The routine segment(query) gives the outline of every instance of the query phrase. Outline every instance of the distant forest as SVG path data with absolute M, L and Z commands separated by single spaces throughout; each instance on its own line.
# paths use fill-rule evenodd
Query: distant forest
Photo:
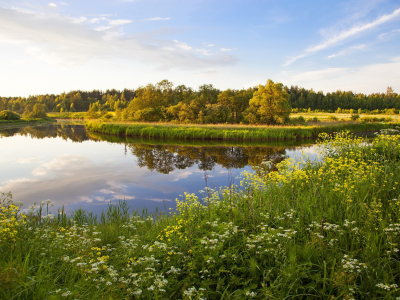
M 0 97 L 0 110 L 11 110 L 20 114 L 29 113 L 36 106 L 47 112 L 87 112 L 88 118 L 95 118 L 104 117 L 109 112 L 116 112 L 109 115 L 118 120 L 147 121 L 169 121 L 211 123 L 218 122 L 242 122 L 249 123 L 249 117 L 252 113 L 252 109 L 249 103 L 255 92 L 259 90 L 259 87 L 237 90 L 229 89 L 222 91 L 209 84 L 202 85 L 197 90 L 181 85 L 175 87 L 167 79 L 156 84 L 152 84 L 134 89 L 114 90 L 72 91 L 58 95 L 50 94 L 25 97 Z M 369 95 L 347 91 L 339 91 L 331 93 L 316 92 L 312 89 L 308 90 L 297 86 L 282 86 L 288 97 L 292 112 L 316 111 L 331 112 L 346 112 L 396 114 L 400 111 L 400 96 L 389 86 L 386 93 L 374 93 Z

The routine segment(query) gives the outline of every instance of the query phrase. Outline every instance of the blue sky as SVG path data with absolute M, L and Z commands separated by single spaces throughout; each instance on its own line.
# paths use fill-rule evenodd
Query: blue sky
M 210 83 L 221 89 L 239 89 L 265 83 L 268 78 L 288 85 L 297 85 L 318 91 L 331 92 L 339 89 L 365 93 L 384 92 L 388 86 L 392 86 L 396 92 L 400 92 L 400 1 L 376 0 L 333 1 L 235 0 L 111 0 L 88 1 L 24 0 L 0 1 L 0 96 L 27 96 L 31 94 L 56 93 L 78 89 L 84 90 L 133 88 L 167 79 L 178 85 L 183 84 L 197 89 L 201 84 Z

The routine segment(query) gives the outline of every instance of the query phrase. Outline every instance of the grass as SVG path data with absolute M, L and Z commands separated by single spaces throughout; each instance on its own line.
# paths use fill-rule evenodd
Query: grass
M 22 118 L 18 120 L 0 120 L 0 128 L 8 127 L 13 126 L 23 125 L 36 124 L 44 123 L 55 122 L 55 120 L 49 117 L 50 118 L 40 119 L 28 119 Z
M 38 207 L 33 207 L 23 216 L 9 195 L 3 195 L 0 219 L 0 297 L 6 299 L 400 299 L 400 263 L 399 259 L 400 221 L 399 179 L 400 175 L 400 134 L 394 130 L 385 130 L 372 143 L 343 132 L 335 136 L 321 135 L 323 158 L 315 163 L 305 159 L 297 163 L 288 159 L 278 166 L 279 172 L 270 172 L 271 162 L 264 162 L 255 173 L 243 172 L 240 186 L 230 186 L 217 191 L 206 188 L 202 199 L 188 193 L 177 201 L 177 211 L 159 212 L 149 215 L 146 211 L 130 213 L 125 201 L 111 207 L 98 218 L 80 209 L 68 216 L 62 211 L 55 215 L 51 214 L 51 201 L 44 202 Z
M 46 114 L 51 118 L 60 119 L 81 119 L 81 120 L 85 119 L 86 113 L 87 112 L 61 112 L 63 113 L 57 112 L 50 112 Z
M 302 116 L 306 119 L 317 117 L 321 123 L 322 122 L 332 123 L 332 118 L 336 118 L 340 120 L 350 121 L 351 119 L 352 114 L 346 113 L 338 113 L 312 112 L 310 113 L 295 113 L 291 114 L 291 118 L 294 118 Z M 372 117 L 381 118 L 390 118 L 394 120 L 392 121 L 399 122 L 400 122 L 400 115 L 388 115 L 378 114 L 374 115 L 368 114 L 359 114 L 360 118 L 368 118 Z M 357 110 L 353 113 L 357 114 Z
M 187 126 L 189 125 L 155 124 L 138 123 L 130 124 L 117 124 L 97 122 L 89 122 L 85 124 L 88 131 L 97 132 L 111 135 L 144 137 L 170 139 L 196 139 L 219 140 L 254 140 L 274 140 L 301 139 L 314 137 L 323 132 L 328 133 L 337 132 L 343 130 L 349 130 L 353 132 L 360 132 L 373 131 L 395 127 L 398 123 L 362 123 L 358 122 L 335 124 L 320 126 L 236 126 L 232 125 L 228 126 L 213 126 L 209 125 L 203 126 L 199 125 Z

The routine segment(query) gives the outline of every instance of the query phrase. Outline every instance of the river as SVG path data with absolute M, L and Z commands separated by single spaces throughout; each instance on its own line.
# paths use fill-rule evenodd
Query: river
M 197 194 L 207 186 L 216 189 L 233 183 L 239 184 L 238 177 L 243 170 L 251 171 L 264 160 L 270 160 L 274 165 L 289 157 L 299 157 L 303 152 L 315 158 L 314 141 L 262 142 L 173 141 L 117 137 L 88 133 L 82 124 L 72 124 L 65 121 L 53 124 L 0 130 L 0 192 L 5 193 L 11 191 L 15 201 L 22 201 L 26 210 L 30 205 L 49 199 L 55 203 L 53 211 L 64 205 L 67 212 L 82 208 L 98 214 L 110 204 L 125 199 L 132 208 L 154 211 L 157 207 L 162 210 L 175 207 L 175 199 L 181 197 L 185 192 Z

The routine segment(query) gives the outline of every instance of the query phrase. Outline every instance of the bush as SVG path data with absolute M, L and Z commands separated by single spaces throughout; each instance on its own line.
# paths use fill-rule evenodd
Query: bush
M 9 110 L 5 110 L 1 112 L 0 113 L 0 120 L 18 120 L 22 117 L 20 115 L 16 113 Z
M 309 118 L 305 121 L 311 123 L 316 123 L 321 121 L 316 117 L 312 117 L 314 118 Z
M 359 114 L 352 114 L 351 116 L 351 120 L 354 121 L 358 120 L 360 118 Z
M 290 123 L 295 125 L 299 123 L 302 124 L 306 122 L 306 119 L 302 116 L 298 116 L 300 117 L 295 117 L 290 119 Z
M 363 117 L 365 118 L 361 118 L 360 121 L 365 122 L 371 122 L 369 123 L 376 122 L 389 122 L 393 121 L 393 119 L 389 117 L 384 118 L 370 117 Z
M 334 121 L 338 121 L 338 118 L 336 116 L 332 115 L 331 114 L 328 118 L 328 120 Z

